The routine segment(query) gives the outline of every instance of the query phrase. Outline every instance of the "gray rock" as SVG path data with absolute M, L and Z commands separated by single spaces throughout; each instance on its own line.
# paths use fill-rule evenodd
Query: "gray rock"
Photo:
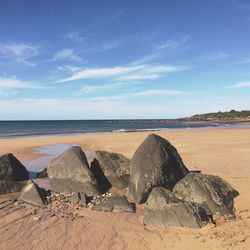
M 29 179 L 29 174 L 25 167 L 23 166 L 21 162 L 17 160 L 15 156 L 13 154 L 9 153 L 4 155 L 0 157 L 0 194 L 5 194 L 15 192 L 20 192 L 23 186 L 22 182 Z
M 45 189 L 40 188 L 37 184 L 32 181 L 28 181 L 27 185 L 23 187 L 21 194 L 19 199 L 30 204 L 41 207 L 45 207 L 47 204 L 46 196 L 49 194 L 44 190 Z
M 113 186 L 119 189 L 123 189 L 127 187 L 128 187 L 129 182 L 130 170 L 130 160 L 122 154 L 106 152 L 107 151 L 97 151 L 96 153 L 96 157 L 104 174 L 112 186 Z
M 234 208 L 234 198 L 238 196 L 239 194 L 233 187 L 221 178 L 217 176 L 207 175 L 202 174 L 198 173 L 191 173 L 191 171 L 188 175 L 176 184 L 173 190 L 174 193 L 177 198 L 187 201 L 195 202 L 201 204 L 209 214 L 218 214 L 222 216 L 229 217 L 235 217 Z
M 154 134 L 150 134 L 142 143 L 138 148 L 135 153 L 131 161 L 131 173 L 129 183 L 129 198 L 137 203 L 142 203 L 146 202 L 147 198 L 153 187 L 158 186 L 163 186 L 169 189 L 172 189 L 176 183 L 180 180 L 189 172 L 183 163 L 181 158 L 177 151 L 168 141 L 163 138 L 159 136 Z
M 0 195 L 3 194 L 5 194 L 15 192 L 20 192 L 22 190 L 23 184 L 22 182 L 11 181 L 7 180 L 0 180 Z
M 36 177 L 39 178 L 48 178 L 47 168 L 45 168 L 45 169 L 38 173 Z
M 87 206 L 87 198 L 85 194 L 81 192 L 77 192 L 70 196 L 69 200 L 73 203 L 82 205 L 83 206 Z
M 121 210 L 126 212 L 130 212 L 134 213 L 134 209 L 133 205 L 129 202 L 125 196 L 121 196 L 117 195 L 116 196 L 112 196 L 92 206 L 92 209 L 97 211 L 101 211 L 110 212 L 114 210 Z
M 74 146 L 65 151 L 65 152 L 50 162 L 47 172 L 51 182 L 52 190 L 58 192 L 83 192 L 89 196 L 98 195 L 100 192 L 97 181 L 94 175 L 90 169 L 85 155 L 79 146 Z
M 147 201 L 145 205 L 145 211 L 144 224 L 151 224 L 160 226 L 165 227 L 174 226 L 183 227 L 200 228 L 208 222 L 209 218 L 204 209 L 198 204 L 179 200 L 168 190 L 162 187 L 155 187 L 150 194 Z
M 29 178 L 29 174 L 25 167 L 22 164 L 13 154 L 9 153 L 10 154 L 6 154 L 0 157 L 0 180 L 18 181 L 22 181 L 30 179 Z

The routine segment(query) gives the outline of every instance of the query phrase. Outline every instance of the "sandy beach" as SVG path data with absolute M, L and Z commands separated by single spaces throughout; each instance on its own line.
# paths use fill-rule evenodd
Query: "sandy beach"
M 235 200 L 235 206 L 237 213 L 237 218 L 233 221 L 218 221 L 216 225 L 208 225 L 201 229 L 173 228 L 162 228 L 154 226 L 143 226 L 143 208 L 139 206 L 135 214 L 119 212 L 109 213 L 92 211 L 86 208 L 83 213 L 83 217 L 73 220 L 66 218 L 49 217 L 47 211 L 39 208 L 34 212 L 34 207 L 30 206 L 24 207 L 20 205 L 0 203 L 0 249 L 155 249 L 250 249 L 250 129 L 246 128 L 217 128 L 215 129 L 193 129 L 160 131 L 154 132 L 170 141 L 177 149 L 187 167 L 191 170 L 199 170 L 203 173 L 217 175 L 229 182 L 240 194 Z M 117 133 L 87 134 L 60 136 L 52 136 L 0 139 L 0 155 L 10 152 L 14 154 L 19 160 L 24 161 L 31 160 L 41 155 L 33 149 L 42 146 L 56 144 L 78 144 L 86 151 L 104 150 L 121 153 L 131 158 L 135 150 L 141 142 L 145 139 L 149 132 L 141 132 L 139 133 Z

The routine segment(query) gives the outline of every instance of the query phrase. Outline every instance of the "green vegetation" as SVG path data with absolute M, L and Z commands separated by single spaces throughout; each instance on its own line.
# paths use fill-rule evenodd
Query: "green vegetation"
M 197 114 L 191 117 L 185 119 L 183 120 L 200 121 L 237 121 L 241 120 L 243 121 L 247 120 L 250 121 L 250 111 L 248 110 L 244 110 L 240 111 L 230 110 L 232 111 L 220 112 L 220 111 L 218 112 L 202 114 Z

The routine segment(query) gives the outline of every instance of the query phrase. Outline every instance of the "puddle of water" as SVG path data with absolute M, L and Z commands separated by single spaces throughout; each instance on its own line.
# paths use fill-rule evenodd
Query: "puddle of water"
M 42 171 L 43 170 L 48 167 L 49 163 L 55 158 L 61 154 L 69 148 L 73 146 L 79 146 L 75 144 L 52 144 L 54 145 L 43 146 L 33 149 L 39 153 L 43 153 L 47 154 L 46 156 L 42 156 L 34 159 L 32 160 L 22 162 L 23 164 L 29 172 L 30 176 L 30 180 L 31 179 L 35 182 L 41 187 L 48 189 L 50 189 L 50 182 L 48 178 L 36 178 L 37 173 Z M 94 152 L 84 151 L 88 160 L 89 164 L 94 158 Z

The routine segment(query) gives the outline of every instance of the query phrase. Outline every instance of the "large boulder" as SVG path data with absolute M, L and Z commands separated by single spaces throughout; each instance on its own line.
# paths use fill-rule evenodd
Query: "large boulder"
M 142 143 L 138 148 L 135 153 L 131 161 L 130 167 L 131 169 L 129 184 L 129 195 L 130 199 L 137 203 L 143 203 L 147 200 L 148 196 L 152 189 L 156 186 L 163 186 L 169 189 L 172 189 L 176 183 L 184 177 L 189 172 L 182 161 L 182 159 L 173 145 L 163 138 L 159 136 L 154 134 L 150 134 Z
M 47 201 L 46 198 L 48 194 L 44 189 L 40 188 L 37 184 L 32 181 L 29 181 L 26 186 L 23 187 L 21 194 L 19 199 L 30 204 L 41 207 L 45 207 L 47 205 Z
M 208 222 L 209 218 L 205 210 L 199 204 L 195 203 L 187 202 L 179 200 L 168 190 L 162 187 L 155 187 L 150 194 L 147 201 L 145 205 L 145 211 L 144 224 L 151 224 L 160 226 L 164 227 L 175 226 L 183 227 L 200 228 Z
M 209 214 L 218 214 L 222 216 L 229 217 L 235 217 L 234 208 L 234 198 L 238 196 L 239 194 L 232 186 L 221 178 L 217 176 L 207 175 L 198 173 L 194 173 L 190 172 L 187 176 L 178 182 L 174 187 L 173 192 L 177 198 L 187 201 L 195 202 L 201 204 Z
M 29 178 L 29 174 L 25 167 L 22 164 L 13 154 L 9 153 L 10 154 L 6 154 L 0 157 L 0 180 L 18 181 L 22 181 L 30 179 Z
M 21 162 L 17 160 L 17 159 L 13 154 L 9 153 L 4 155 L 0 157 L 0 194 L 4 194 L 8 193 L 17 192 L 21 191 L 23 184 L 22 182 L 29 179 L 29 174 L 25 167 L 23 166 Z
M 45 169 L 38 173 L 37 173 L 36 177 L 39 178 L 48 178 L 47 168 L 45 168 Z
M 86 156 L 79 146 L 74 146 L 65 151 L 65 152 L 50 162 L 47 170 L 51 183 L 52 190 L 58 192 L 84 192 L 86 195 L 91 196 L 98 195 L 100 192 L 97 181 L 94 176 L 89 167 Z
M 128 187 L 129 182 L 130 170 L 130 160 L 122 154 L 106 152 L 107 151 L 97 151 L 96 153 L 96 157 L 99 163 L 101 169 L 111 185 L 119 189 L 123 189 L 127 187 Z
M 100 211 L 109 212 L 116 210 L 120 210 L 122 211 L 129 212 L 133 213 L 135 210 L 132 204 L 128 201 L 126 197 L 122 195 L 116 195 L 107 198 L 92 206 L 92 210 Z

